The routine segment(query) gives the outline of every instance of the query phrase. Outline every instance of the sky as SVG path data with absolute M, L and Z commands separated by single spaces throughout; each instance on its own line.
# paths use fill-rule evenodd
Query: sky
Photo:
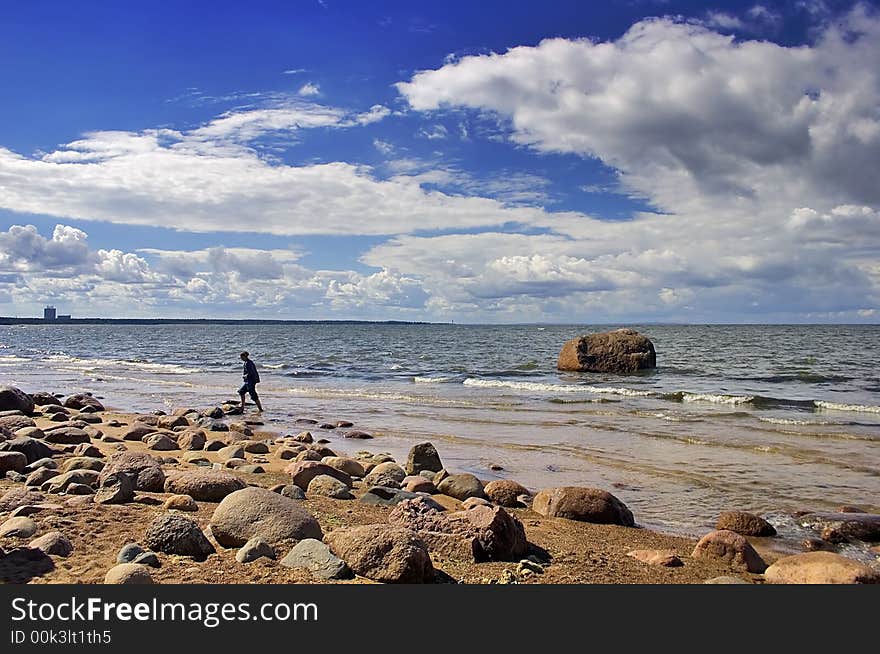
M 145 317 L 410 320 L 467 323 L 725 323 L 880 323 L 880 6 L 875 2 L 804 0 L 697 3 L 671 0 L 422 2 L 279 1 L 275 2 L 56 2 L 5 3 L 0 18 L 0 316 L 37 316 L 48 303 L 75 317 Z

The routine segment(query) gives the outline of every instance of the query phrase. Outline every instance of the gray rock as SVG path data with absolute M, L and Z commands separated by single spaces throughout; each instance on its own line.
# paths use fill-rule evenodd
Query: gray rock
M 383 583 L 422 583 L 434 581 L 434 570 L 425 544 L 412 530 L 382 524 L 336 529 L 326 536 L 326 540 L 332 552 L 348 564 L 355 573 Z
M 176 441 L 166 434 L 157 433 L 148 437 L 145 442 L 148 449 L 155 451 L 171 451 L 180 449 Z
M 302 489 L 295 485 L 291 484 L 287 484 L 282 487 L 280 491 L 280 494 L 285 497 L 296 500 L 305 500 L 305 493 Z
M 145 565 L 155 568 L 160 568 L 161 564 L 155 552 L 149 551 L 145 551 L 136 556 L 132 562 L 136 564 Z
M 159 516 L 150 524 L 144 537 L 144 545 L 155 551 L 192 557 L 200 561 L 216 551 L 196 523 L 180 514 L 175 513 Z
M 134 497 L 134 487 L 131 477 L 123 473 L 112 473 L 99 479 L 100 486 L 95 495 L 95 502 L 101 504 L 117 504 L 126 503 L 132 501 Z
M 240 563 L 249 563 L 263 557 L 272 559 L 276 559 L 276 553 L 273 547 L 260 536 L 255 536 L 250 539 L 238 551 L 235 558 Z
M 406 467 L 406 471 L 407 475 L 415 475 L 425 471 L 429 471 L 436 472 L 444 468 L 436 449 L 431 442 L 425 442 L 413 446 L 409 452 Z
M 33 413 L 35 406 L 33 399 L 19 388 L 2 384 L 0 387 L 0 410 L 4 411 L 9 410 L 16 410 L 26 414 Z
M 128 543 L 121 548 L 117 555 L 117 563 L 129 563 L 145 552 L 145 551 L 138 543 Z
M 486 500 L 482 482 L 472 474 L 463 473 L 446 476 L 439 484 L 435 483 L 439 492 L 459 500 L 463 501 L 471 497 L 478 497 Z
M 108 571 L 105 576 L 104 584 L 152 584 L 154 583 L 148 567 L 143 565 L 132 563 L 123 563 L 115 566 Z
M 335 478 L 325 475 L 319 475 L 310 481 L 308 487 L 308 494 L 327 497 L 341 500 L 354 499 L 347 485 Z
M 33 520 L 27 517 L 20 516 L 8 519 L 0 525 L 0 537 L 30 538 L 37 532 L 37 525 Z
M 51 479 L 59 475 L 58 471 L 50 468 L 39 468 L 29 474 L 24 482 L 26 486 L 34 487 L 38 488 Z
M 82 470 L 91 470 L 99 472 L 104 469 L 105 463 L 100 459 L 91 457 L 77 456 L 66 460 L 61 468 L 62 472 L 66 472 L 77 469 Z
M 115 473 L 123 473 L 131 477 L 135 490 L 145 492 L 162 492 L 164 487 L 165 475 L 160 462 L 155 458 L 147 453 L 129 452 L 122 452 L 112 455 L 100 474 L 102 478 Z
M 231 473 L 211 470 L 191 470 L 183 472 L 169 474 L 164 486 L 164 492 L 188 495 L 197 501 L 218 502 L 230 494 L 246 487 L 245 482 Z
M 280 561 L 281 565 L 292 568 L 304 568 L 320 579 L 333 580 L 348 579 L 354 576 L 347 564 L 332 553 L 329 547 L 320 541 L 313 539 L 303 539 Z
M 56 494 L 59 493 L 70 492 L 69 487 L 74 484 L 83 485 L 89 487 L 96 485 L 98 483 L 99 473 L 92 470 L 72 470 L 55 477 L 46 482 L 41 488 L 43 491 Z
M 219 544 L 225 547 L 241 547 L 254 536 L 261 536 L 269 543 L 276 546 L 286 541 L 300 540 L 304 538 L 322 539 L 323 535 L 317 520 L 298 502 L 263 488 L 249 487 L 233 493 L 224 498 L 213 514 L 210 527 L 212 533 Z
M 71 542 L 65 535 L 58 531 L 52 531 L 31 541 L 28 545 L 29 548 L 39 549 L 48 555 L 54 555 L 62 557 L 68 557 L 73 551 L 73 546 Z
M 16 451 L 25 454 L 29 463 L 45 458 L 50 458 L 57 452 L 42 442 L 33 438 L 23 437 L 19 437 L 0 443 L 0 451 Z
M 46 457 L 48 458 L 38 459 L 38 460 L 28 464 L 25 469 L 27 472 L 31 472 L 35 471 L 40 468 L 46 468 L 55 470 L 59 467 L 57 463 L 54 459 Z
M 14 414 L 0 417 L 0 427 L 1 427 L 13 432 L 26 428 L 31 428 L 36 426 L 34 420 L 24 415 Z
M 73 444 L 89 443 L 91 439 L 88 433 L 81 428 L 75 427 L 63 427 L 50 430 L 45 430 L 45 435 L 44 440 L 49 443 L 62 444 L 66 445 Z
M 105 409 L 99 400 L 91 395 L 87 394 L 76 394 L 66 398 L 63 406 L 81 411 L 88 407 L 90 407 L 98 411 L 104 411 Z
M 415 493 L 405 491 L 393 488 L 379 486 L 372 487 L 360 497 L 359 501 L 363 503 L 372 505 L 391 506 L 395 505 L 407 499 L 413 499 L 421 496 Z

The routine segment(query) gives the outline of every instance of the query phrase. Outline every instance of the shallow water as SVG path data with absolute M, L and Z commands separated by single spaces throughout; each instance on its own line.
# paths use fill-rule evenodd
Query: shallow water
M 699 533 L 712 524 L 720 511 L 732 508 L 774 513 L 797 509 L 829 509 L 849 503 L 880 511 L 880 372 L 880 326 L 635 326 L 655 342 L 658 369 L 628 376 L 558 373 L 554 367 L 561 343 L 579 334 L 607 330 L 609 326 L 317 325 L 33 325 L 0 327 L 0 379 L 29 391 L 92 391 L 119 409 L 144 411 L 183 405 L 208 406 L 233 397 L 240 382 L 239 350 L 249 349 L 260 370 L 268 426 L 293 432 L 295 417 L 349 419 L 378 438 L 354 443 L 329 434 L 334 448 L 348 452 L 364 447 L 404 456 L 413 443 L 431 439 L 450 469 L 473 472 L 482 478 L 511 477 L 533 488 L 561 485 L 595 485 L 612 491 L 630 506 L 640 524 L 682 533 Z M 489 464 L 503 465 L 502 472 L 490 472 Z

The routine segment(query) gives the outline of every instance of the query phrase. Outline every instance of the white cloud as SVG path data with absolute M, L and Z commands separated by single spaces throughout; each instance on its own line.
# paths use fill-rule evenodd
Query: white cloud
M 297 92 L 298 95 L 305 97 L 312 97 L 321 95 L 320 89 L 318 85 L 310 82 L 303 84 Z
M 419 135 L 424 138 L 431 140 L 445 139 L 448 135 L 448 131 L 445 126 L 439 124 L 435 124 L 429 127 L 419 130 Z
M 394 149 L 393 145 L 386 141 L 377 138 L 372 141 L 374 146 L 381 154 L 386 155 L 391 154 Z

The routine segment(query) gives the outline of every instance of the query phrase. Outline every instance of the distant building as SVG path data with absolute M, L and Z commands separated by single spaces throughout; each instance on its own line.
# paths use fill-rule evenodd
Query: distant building
M 71 319 L 71 315 L 69 314 L 60 314 L 58 315 L 57 316 L 56 321 L 70 321 Z
M 44 308 L 44 312 L 43 319 L 46 321 L 56 321 L 56 308 L 53 306 L 47 306 Z

